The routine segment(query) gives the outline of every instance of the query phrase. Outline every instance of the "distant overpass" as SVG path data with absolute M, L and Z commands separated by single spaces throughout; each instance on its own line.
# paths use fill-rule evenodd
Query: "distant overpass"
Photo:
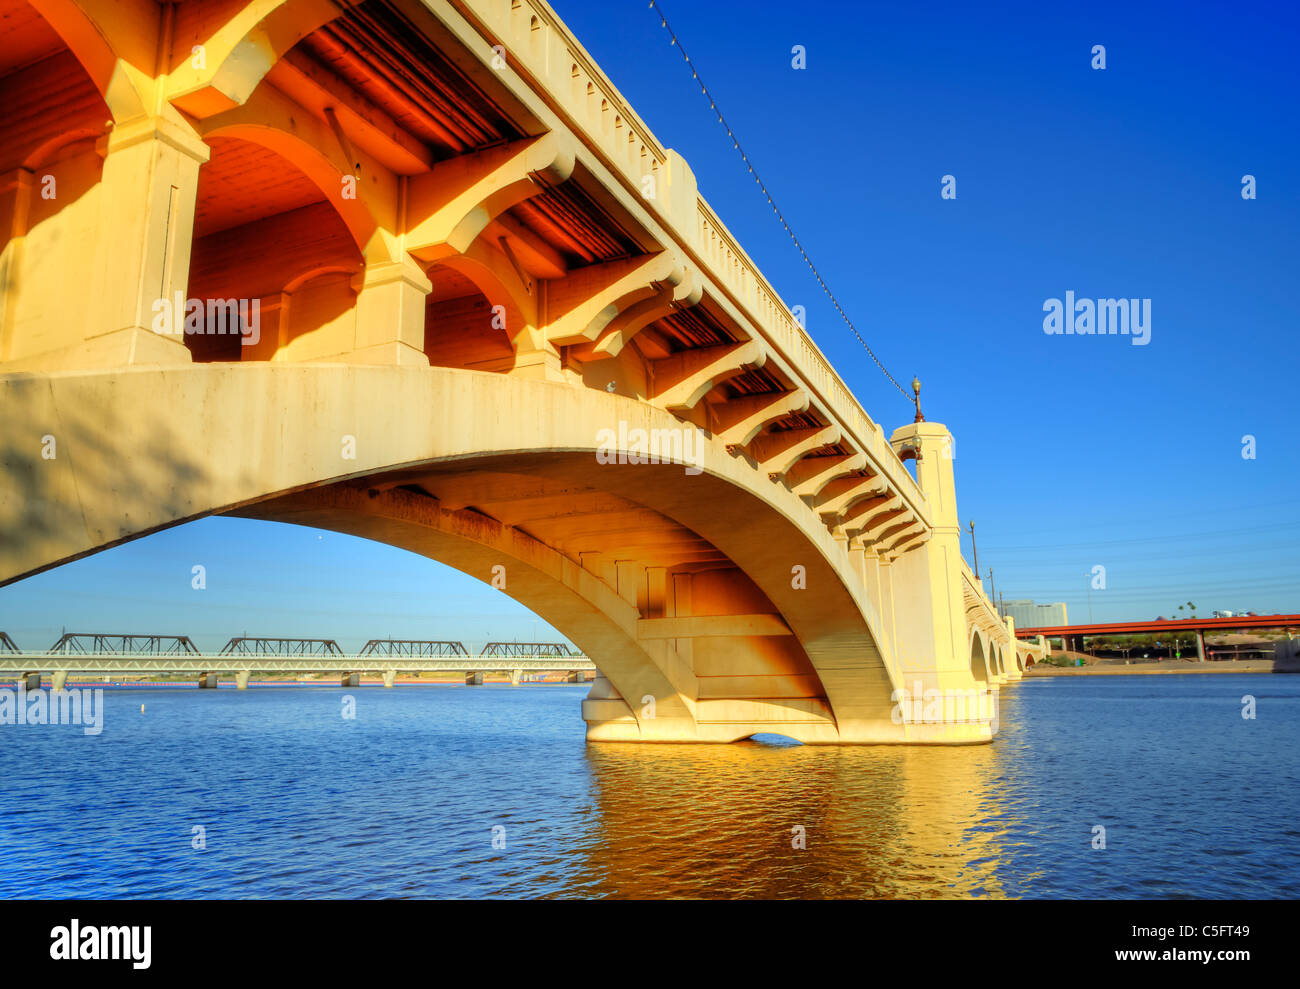
M 1166 633 L 1177 636 L 1185 633 L 1196 641 L 1199 659 L 1205 660 L 1204 634 L 1208 631 L 1239 631 L 1249 629 L 1267 629 L 1300 630 L 1300 614 L 1275 614 L 1209 618 L 1167 619 L 1079 625 L 1019 628 L 1015 630 L 1018 637 L 1030 638 L 1061 639 L 1066 649 L 1073 651 L 1083 651 L 1083 641 L 1085 637 Z

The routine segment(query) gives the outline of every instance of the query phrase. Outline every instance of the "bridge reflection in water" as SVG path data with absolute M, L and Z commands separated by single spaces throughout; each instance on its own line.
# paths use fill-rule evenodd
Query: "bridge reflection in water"
M 925 898 L 1005 895 L 997 875 L 1011 837 L 996 785 L 1007 760 L 1009 747 L 786 746 L 780 737 L 729 746 L 646 746 L 609 744 L 587 746 L 596 799 L 596 835 L 577 884 L 592 895 L 638 898 L 693 897 L 777 898 Z M 806 848 L 793 848 L 795 826 L 804 827 Z

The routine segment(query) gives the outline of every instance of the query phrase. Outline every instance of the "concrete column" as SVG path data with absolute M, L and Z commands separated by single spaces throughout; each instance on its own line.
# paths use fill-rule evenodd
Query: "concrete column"
M 1043 650 L 1043 657 L 1045 658 L 1051 655 L 1051 648 L 1049 640 L 1043 635 L 1041 634 L 1037 636 L 1037 641 L 1039 645 Z
M 89 297 L 96 300 L 101 321 L 89 346 L 96 360 L 115 363 L 190 362 L 184 343 L 184 295 L 187 288 L 199 167 L 210 158 L 210 149 L 188 126 L 165 118 L 144 118 L 116 126 L 98 145 L 104 157 L 100 187 L 99 257 L 91 278 Z M 154 305 L 162 299 L 172 307 L 171 337 L 154 331 L 155 322 L 163 311 Z M 182 312 L 174 312 L 177 299 L 182 301 Z
M 243 690 L 247 689 L 251 673 L 251 670 L 241 670 L 236 672 L 236 689 Z
M 355 340 L 353 352 L 344 356 L 349 361 L 406 365 L 428 365 L 429 361 L 424 352 L 425 304 L 432 287 L 431 281 L 414 261 L 407 257 L 400 261 L 369 265 L 352 282 L 357 291 Z
M 52 681 L 51 685 L 51 689 L 56 692 L 64 689 L 68 675 L 68 671 L 64 670 L 54 670 L 51 676 Z
M 1207 661 L 1205 650 L 1204 637 L 1204 630 L 1197 630 L 1195 634 L 1199 662 L 1204 663 Z
M 218 674 L 205 672 L 200 674 L 198 685 L 200 689 L 214 689 L 218 687 Z
M 38 672 L 23 673 L 23 679 L 26 691 L 36 691 L 41 689 L 42 685 L 42 675 Z
M 579 670 L 569 671 L 567 678 L 567 682 L 573 684 L 586 683 L 586 678 L 585 671 Z
M 384 688 L 393 688 L 395 681 L 396 671 L 392 669 L 383 671 L 382 675 L 383 681 Z
M 467 672 L 465 675 L 465 685 L 482 685 L 484 676 L 483 672 Z
M 357 672 L 344 672 L 341 677 L 341 687 L 360 687 L 360 674 Z
M 12 341 L 18 310 L 17 293 L 18 285 L 22 280 L 25 238 L 28 228 L 32 191 L 35 184 L 33 172 L 19 168 L 0 177 L 0 230 L 4 231 L 8 242 L 0 253 L 0 362 L 10 359 L 13 350 Z
M 969 627 L 963 602 L 961 534 L 955 491 L 952 436 L 943 424 L 921 421 L 896 429 L 889 440 L 895 451 L 915 451 L 917 485 L 925 497 L 932 528 L 932 538 L 914 550 L 894 559 L 891 566 L 893 586 L 901 589 L 892 600 L 896 635 L 895 658 L 901 684 L 910 692 L 934 689 L 955 697 L 978 688 L 971 672 Z M 958 713 L 953 725 L 929 725 L 910 728 L 916 741 L 923 733 L 933 740 L 975 742 L 991 739 L 992 727 L 969 722 Z M 993 674 L 991 684 L 1001 684 L 1007 677 Z
M 514 669 L 511 673 L 511 684 L 515 686 L 519 686 L 522 680 L 523 672 L 521 669 Z

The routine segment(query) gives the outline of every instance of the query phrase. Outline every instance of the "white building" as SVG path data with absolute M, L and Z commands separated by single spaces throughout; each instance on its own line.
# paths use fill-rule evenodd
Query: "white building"
M 1005 600 L 999 609 L 1003 617 L 1012 617 L 1017 628 L 1035 628 L 1064 626 L 1068 624 L 1067 612 L 1065 603 L 1039 604 L 1030 599 Z

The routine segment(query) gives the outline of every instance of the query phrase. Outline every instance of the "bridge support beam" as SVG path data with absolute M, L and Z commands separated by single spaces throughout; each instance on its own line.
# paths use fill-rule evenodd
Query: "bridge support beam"
M 22 680 L 27 691 L 36 691 L 41 689 L 42 685 L 42 675 L 38 672 L 30 672 L 22 674 Z
M 205 672 L 200 674 L 198 682 L 199 689 L 213 689 L 217 688 L 219 679 L 218 674 Z
M 521 685 L 523 672 L 521 669 L 514 669 L 511 673 L 511 685 L 516 686 Z
M 54 670 L 51 676 L 51 689 L 56 692 L 64 689 L 68 675 L 68 671 L 64 670 Z
M 1197 629 L 1195 633 L 1196 644 L 1197 646 L 1198 662 L 1203 663 L 1207 661 L 1205 649 L 1204 636 L 1204 630 Z
M 360 687 L 360 672 L 346 672 L 342 674 L 340 684 L 343 687 Z
M 465 685 L 469 686 L 474 685 L 482 685 L 484 681 L 484 674 L 481 672 L 467 672 L 465 675 Z
M 247 690 L 251 672 L 250 670 L 240 670 L 236 672 L 236 688 L 239 690 Z
M 383 684 L 385 688 L 391 688 L 394 686 L 396 675 L 396 670 L 390 669 L 382 672 Z
M 569 671 L 565 682 L 572 684 L 580 684 L 586 682 L 585 672 L 580 670 Z

